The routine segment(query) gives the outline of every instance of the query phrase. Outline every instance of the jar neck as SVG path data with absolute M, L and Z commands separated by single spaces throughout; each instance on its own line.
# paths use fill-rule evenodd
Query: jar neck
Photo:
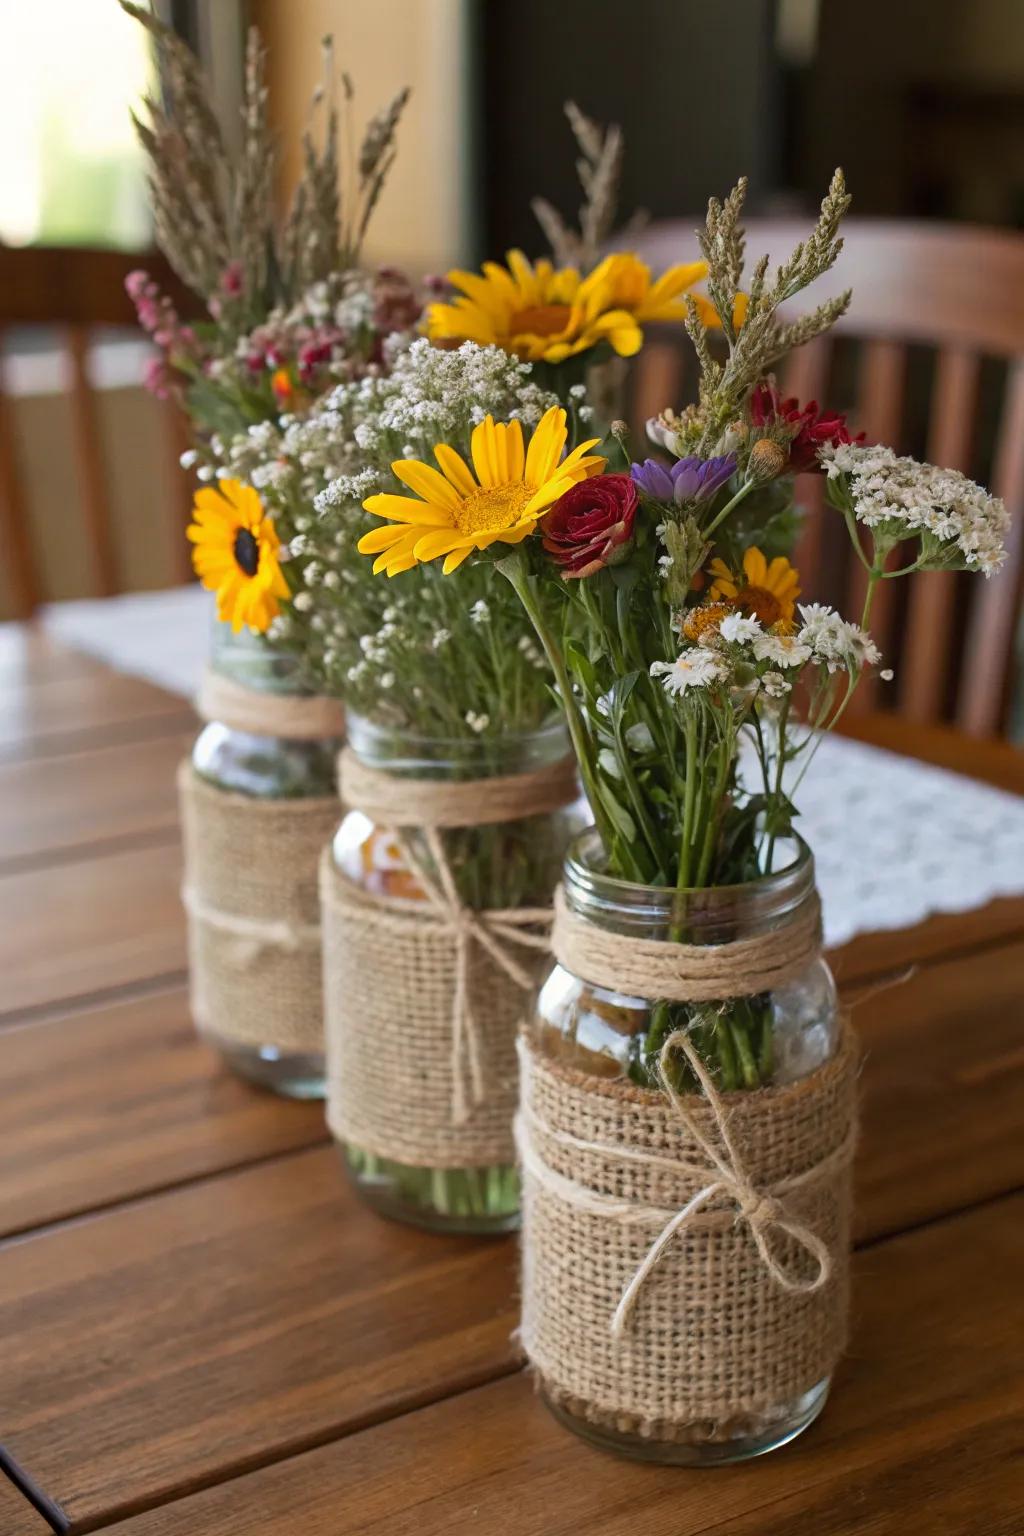
M 468 780 L 524 774 L 560 761 L 571 753 L 565 725 L 559 718 L 535 730 L 492 738 L 469 736 L 465 738 L 434 737 L 380 724 L 363 716 L 350 714 L 347 719 L 347 744 L 366 765 L 411 778 Z
M 815 899 L 814 855 L 798 836 L 778 841 L 776 851 L 783 868 L 742 884 L 696 889 L 678 890 L 662 886 L 647 886 L 616 879 L 603 872 L 606 859 L 597 829 L 591 827 L 573 842 L 565 859 L 563 885 L 569 908 L 598 926 L 628 936 L 706 944 L 723 943 L 756 936 L 788 924 Z
M 211 652 L 211 666 L 216 673 L 254 692 L 298 696 L 315 694 L 304 674 L 301 657 L 280 649 L 261 635 L 256 634 L 245 628 L 234 634 L 229 625 L 215 619 L 213 625 Z

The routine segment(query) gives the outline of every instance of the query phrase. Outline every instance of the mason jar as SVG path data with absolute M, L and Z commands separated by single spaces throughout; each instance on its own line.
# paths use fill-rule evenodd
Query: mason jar
M 434 833 L 414 824 L 397 832 L 353 808 L 344 816 L 333 843 L 333 865 L 357 890 L 384 903 L 427 910 L 428 897 L 421 876 L 442 887 L 436 854 L 441 853 L 459 903 L 475 915 L 548 907 L 567 845 L 582 823 L 565 729 L 560 719 L 537 729 L 500 737 L 441 738 L 416 735 L 357 716 L 348 717 L 348 748 L 362 764 L 400 780 L 455 784 L 529 774 L 561 764 L 567 768 L 568 802 L 544 812 L 501 821 L 446 827 Z M 439 1092 L 436 1101 L 407 1114 L 430 1123 L 425 1132 L 422 1162 L 389 1150 L 387 1125 L 404 1119 L 405 1105 L 393 1101 L 399 1069 L 413 1062 L 424 1081 L 446 1082 L 451 1050 L 447 1012 L 440 1024 L 446 1043 L 427 1048 L 408 1016 L 382 1019 L 379 1047 L 356 1044 L 348 1025 L 349 998 L 339 996 L 341 1043 L 339 1096 L 353 1092 L 354 1071 L 376 1085 L 359 1093 L 361 1122 L 373 1131 L 373 1148 L 346 1134 L 340 1153 L 361 1197 L 383 1214 L 431 1229 L 450 1232 L 499 1233 L 518 1223 L 519 1198 L 512 1138 L 516 1093 L 515 1036 L 548 961 L 544 946 L 520 949 L 513 943 L 517 965 L 532 978 L 529 991 L 520 990 L 479 948 L 470 982 L 476 1014 L 486 1018 L 489 1092 L 494 1098 L 482 1107 L 492 1123 L 497 1115 L 499 1152 L 486 1163 L 458 1164 L 459 1131 L 449 1127 L 451 1110 Z M 326 972 L 329 1058 L 335 1046 L 329 957 Z M 329 1119 L 335 1095 L 335 1063 L 330 1060 Z M 393 1072 L 387 1064 L 396 1050 L 402 1059 Z M 403 977 L 390 974 L 388 986 L 402 985 Z M 415 1001 L 417 977 L 410 978 Z
M 644 1096 L 635 1089 L 659 1090 L 659 1061 L 664 1043 L 675 1031 L 684 1031 L 734 1122 L 757 1090 L 801 1083 L 833 1060 L 840 1037 L 836 987 L 819 946 L 796 975 L 777 988 L 757 995 L 690 1004 L 622 993 L 588 982 L 556 962 L 541 988 L 535 1016 L 526 1033 L 531 1053 L 583 1085 L 621 1084 L 629 1090 L 641 1116 Z M 631 883 L 608 876 L 598 834 L 592 828 L 575 841 L 565 862 L 562 888 L 567 909 L 598 929 L 629 938 L 710 947 L 767 935 L 817 911 L 813 857 L 799 837 L 777 847 L 784 867 L 742 885 L 684 891 Z M 541 1391 L 558 1419 L 586 1440 L 634 1458 L 683 1465 L 706 1465 L 743 1460 L 782 1446 L 808 1426 L 823 1408 L 831 1382 L 827 1372 L 787 1398 L 753 1412 L 737 1411 L 669 1425 L 641 1421 L 637 1414 L 593 1412 L 580 1394 L 562 1390 L 541 1373 Z M 736 1342 L 716 1337 L 705 1297 L 678 1295 L 678 1333 L 701 1333 L 700 1354 L 704 1364 Z M 697 1096 L 703 1092 L 687 1059 L 669 1050 L 665 1064 L 676 1094 Z M 532 1268 L 530 1209 L 523 1232 L 525 1274 Z M 674 1340 L 670 1335 L 659 1345 L 661 1369 L 672 1367 Z M 837 1244 L 843 1242 L 843 1195 L 838 1202 Z M 835 1304 L 845 1310 L 845 1279 Z M 587 1309 L 588 1297 L 579 1296 L 580 1310 Z
M 336 761 L 342 742 L 340 735 L 301 740 L 238 729 L 223 720 L 209 718 L 194 744 L 190 762 L 195 773 L 207 785 L 261 802 L 305 802 L 315 819 L 321 807 L 324 844 L 337 824 Z M 209 1021 L 197 1020 L 198 1031 L 239 1075 L 288 1097 L 319 1098 L 324 1095 L 324 1056 L 322 1048 L 296 1050 L 270 1038 L 246 1043 L 219 1032 Z M 236 635 L 225 623 L 215 623 L 211 664 L 214 673 L 252 693 L 285 699 L 300 699 L 315 696 L 303 678 L 299 657 L 280 651 L 262 637 L 244 629 Z M 283 847 L 279 867 L 280 879 L 309 888 L 310 917 L 316 918 L 316 856 L 311 856 L 309 869 L 293 869 Z M 261 1006 L 260 972 L 253 969 L 245 1033 L 258 1037 Z M 318 978 L 320 961 L 318 949 L 304 959 Z

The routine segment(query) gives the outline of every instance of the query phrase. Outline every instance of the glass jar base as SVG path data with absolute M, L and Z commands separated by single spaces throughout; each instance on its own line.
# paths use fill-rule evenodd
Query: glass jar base
M 418 1167 L 381 1157 L 353 1146 L 338 1146 L 342 1161 L 361 1199 L 381 1216 L 434 1232 L 467 1235 L 500 1235 L 517 1230 L 520 1223 L 518 1177 L 514 1166 L 508 1165 L 463 1169 Z
M 272 1045 L 253 1046 L 225 1039 L 207 1030 L 198 1030 L 201 1039 L 219 1053 L 232 1071 L 249 1081 L 285 1097 L 303 1100 L 322 1100 L 326 1097 L 325 1060 L 323 1054 L 289 1052 Z
M 680 1428 L 679 1437 L 669 1440 L 651 1438 L 594 1424 L 558 1403 L 542 1384 L 541 1394 L 549 1410 L 562 1425 L 595 1447 L 635 1460 L 691 1468 L 722 1466 L 755 1458 L 782 1447 L 806 1430 L 823 1411 L 832 1381 L 829 1376 L 776 1414 L 758 1417 L 746 1415 L 732 1427 L 726 1424 L 715 1426 L 706 1421 L 693 1424 L 691 1434 Z

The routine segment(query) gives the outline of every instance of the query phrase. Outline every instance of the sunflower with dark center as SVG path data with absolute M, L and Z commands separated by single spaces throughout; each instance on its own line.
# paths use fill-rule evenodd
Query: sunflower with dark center
M 193 566 L 203 586 L 217 594 L 218 619 L 230 624 L 236 634 L 243 626 L 263 634 L 280 611 L 280 601 L 291 595 L 280 568 L 278 553 L 280 543 L 271 517 L 265 513 L 257 491 L 236 480 L 221 480 L 216 487 L 204 487 L 196 493 L 193 510 L 194 520 L 187 529 L 187 536 L 193 545 Z
M 708 596 L 712 602 L 725 603 L 743 614 L 756 619 L 767 629 L 779 623 L 787 624 L 792 621 L 797 597 L 800 593 L 799 574 L 784 556 L 779 556 L 768 562 L 762 551 L 755 546 L 744 551 L 741 572 L 733 572 L 721 558 L 713 559 L 707 573 L 714 579 Z

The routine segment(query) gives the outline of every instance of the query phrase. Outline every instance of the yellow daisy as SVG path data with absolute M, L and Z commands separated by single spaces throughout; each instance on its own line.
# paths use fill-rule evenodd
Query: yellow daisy
M 708 568 L 713 580 L 709 595 L 711 601 L 725 601 L 741 612 L 758 619 L 766 629 L 779 622 L 787 624 L 793 619 L 796 598 L 800 595 L 799 574 L 785 557 L 776 557 L 769 564 L 760 548 L 751 547 L 744 552 L 741 575 L 734 574 L 721 558 L 714 559 Z
M 600 439 L 587 440 L 563 458 L 567 434 L 565 409 L 554 405 L 540 420 L 525 451 L 521 422 L 496 423 L 490 415 L 474 429 L 471 441 L 472 470 L 452 447 L 443 443 L 434 447 L 434 456 L 441 472 L 418 460 L 398 460 L 390 466 L 397 477 L 415 493 L 415 497 L 384 493 L 371 496 L 363 504 L 368 512 L 389 520 L 389 526 L 374 528 L 359 540 L 358 551 L 377 556 L 372 570 L 393 576 L 417 564 L 444 557 L 444 575 L 456 569 L 473 550 L 483 550 L 496 541 L 515 545 L 534 531 L 542 514 L 572 485 L 603 470 L 605 458 L 588 454 Z
M 245 625 L 257 633 L 265 632 L 279 611 L 279 599 L 288 599 L 291 595 L 280 569 L 277 554 L 280 543 L 271 517 L 265 513 L 257 491 L 236 480 L 220 480 L 216 487 L 204 487 L 196 493 L 193 511 L 195 521 L 187 528 L 187 536 L 193 545 L 193 566 L 204 587 L 217 593 L 218 619 L 229 623 L 236 634 Z
M 453 344 L 466 340 L 499 347 L 529 361 L 556 363 L 606 342 L 621 356 L 633 356 L 643 344 L 643 323 L 685 320 L 686 308 L 682 295 L 707 274 L 703 260 L 672 267 L 654 281 L 648 266 L 632 253 L 610 254 L 585 278 L 574 268 L 555 269 L 546 258 L 533 264 L 518 249 L 507 254 L 507 266 L 486 262 L 480 275 L 456 269 L 448 273 L 448 280 L 461 293 L 450 302 L 429 305 L 426 320 L 427 335 L 438 344 Z M 717 316 L 706 297 L 694 295 L 706 325 L 718 325 Z

